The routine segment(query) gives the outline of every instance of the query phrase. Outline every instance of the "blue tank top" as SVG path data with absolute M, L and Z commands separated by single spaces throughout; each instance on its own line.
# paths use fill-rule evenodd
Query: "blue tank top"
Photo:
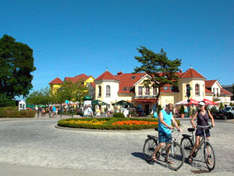
M 169 114 L 163 109 L 164 110 L 161 110 L 163 117 L 164 122 L 170 126 L 171 126 L 172 116 L 173 116 L 171 111 Z M 166 132 L 164 133 L 168 134 L 171 134 L 171 130 L 165 126 L 165 125 L 160 122 L 160 120 L 159 118 L 158 131 Z

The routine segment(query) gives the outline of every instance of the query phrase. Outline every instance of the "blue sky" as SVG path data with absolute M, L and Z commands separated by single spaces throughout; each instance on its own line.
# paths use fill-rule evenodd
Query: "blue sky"
M 66 76 L 71 77 L 83 73 L 97 77 L 107 69 L 114 74 L 120 71 L 125 72 L 132 72 L 138 64 L 134 57 L 139 55 L 136 48 L 144 46 L 156 52 L 163 48 L 167 52 L 169 59 L 182 58 L 182 64 L 181 68 L 184 72 L 191 66 L 208 79 L 215 79 L 219 80 L 221 84 L 230 84 L 234 83 L 234 0 L 227 0 L 223 1 L 217 0 L 148 0 L 144 1 L 140 0 L 88 0 L 84 1 L 76 0 L 16 0 L 6 1 L 0 0 L 0 14 L 1 18 L 0 25 L 0 37 L 7 34 L 13 37 L 18 41 L 28 44 L 34 50 L 34 59 L 37 70 L 33 73 L 34 77 L 33 82 L 34 90 L 46 87 L 50 81 L 57 77 L 63 80 Z

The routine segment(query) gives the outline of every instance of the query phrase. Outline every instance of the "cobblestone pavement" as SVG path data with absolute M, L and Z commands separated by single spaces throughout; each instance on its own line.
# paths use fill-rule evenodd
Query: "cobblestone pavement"
M 107 131 L 101 132 L 94 130 L 67 130 L 55 128 L 56 123 L 59 118 L 50 118 L 44 117 L 44 118 L 0 120 L 0 175 L 16 175 L 12 172 L 17 171 L 19 176 L 21 172 L 24 176 L 32 174 L 37 170 L 45 175 L 91 175 L 150 175 L 154 174 L 161 175 L 191 175 L 201 173 L 204 175 L 234 175 L 234 123 L 231 121 L 216 121 L 216 127 L 211 132 L 212 136 L 210 142 L 214 148 L 216 156 L 216 169 L 208 174 L 206 170 L 203 166 L 191 166 L 185 163 L 181 169 L 177 172 L 169 170 L 162 162 L 162 165 L 156 164 L 150 165 L 143 159 L 142 148 L 147 134 L 155 134 L 156 132 L 152 130 L 132 131 L 131 132 L 125 131 L 119 132 Z M 187 120 L 180 121 L 185 132 L 189 124 Z

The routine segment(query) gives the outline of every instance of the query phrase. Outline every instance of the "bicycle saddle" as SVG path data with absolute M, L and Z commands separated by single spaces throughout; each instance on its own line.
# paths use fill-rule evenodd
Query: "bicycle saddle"
M 193 128 L 188 128 L 189 133 L 190 132 L 194 132 L 196 130 Z

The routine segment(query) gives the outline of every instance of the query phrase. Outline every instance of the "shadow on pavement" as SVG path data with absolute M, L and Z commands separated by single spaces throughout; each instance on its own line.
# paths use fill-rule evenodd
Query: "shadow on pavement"
M 146 161 L 147 162 L 146 158 L 144 154 L 145 153 L 137 152 L 133 152 L 135 153 L 131 153 L 134 157 L 139 158 Z
M 151 165 L 156 164 L 161 165 L 163 167 L 167 168 L 168 167 L 166 163 L 161 160 L 159 160 L 156 162 L 151 159 L 148 157 L 148 160 L 146 157 L 144 153 L 139 152 L 135 152 L 131 154 L 133 155 L 133 156 L 137 158 L 139 158 L 143 160 L 149 164 Z
M 192 173 L 196 174 L 209 173 L 209 171 L 207 170 L 191 170 Z

